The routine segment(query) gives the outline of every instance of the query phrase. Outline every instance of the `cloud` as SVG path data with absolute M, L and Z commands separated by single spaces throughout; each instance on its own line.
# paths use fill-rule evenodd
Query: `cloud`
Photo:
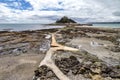
M 76 22 L 88 22 L 111 21 L 120 21 L 120 1 L 118 0 L 112 1 L 114 0 L 3 0 L 5 1 L 0 1 L 0 22 L 3 23 L 19 23 L 23 22 L 28 23 L 49 23 L 53 22 L 57 19 L 58 19 L 63 16 L 67 16 L 76 20 L 78 21 Z
M 114 12 L 113 15 L 120 17 L 120 11 L 116 11 L 118 12 Z

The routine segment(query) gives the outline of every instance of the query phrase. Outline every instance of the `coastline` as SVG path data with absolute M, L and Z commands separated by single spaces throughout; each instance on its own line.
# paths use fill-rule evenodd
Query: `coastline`
M 89 62 L 91 63 L 89 64 L 94 64 L 95 62 L 99 62 L 107 65 L 100 65 L 103 66 L 108 66 L 109 69 L 111 66 L 114 67 L 113 71 L 118 71 L 118 72 L 113 74 L 112 76 L 116 75 L 116 74 L 120 73 L 117 68 L 114 66 L 120 66 L 120 43 L 120 33 L 119 29 L 108 28 L 104 28 L 100 27 L 101 28 L 90 26 L 78 26 L 76 27 L 66 27 L 58 29 L 50 29 L 36 30 L 18 31 L 4 31 L 0 32 L 0 61 L 1 59 L 0 65 L 3 65 L 1 66 L 0 67 L 0 79 L 3 80 L 10 79 L 14 80 L 15 78 L 18 80 L 24 80 L 31 79 L 34 74 L 34 71 L 37 67 L 40 61 L 44 58 L 46 51 L 50 48 L 51 38 L 51 33 L 55 33 L 56 31 L 56 38 L 58 43 L 69 46 L 78 48 L 82 52 L 77 55 L 72 52 L 61 51 L 55 52 L 59 54 L 54 58 L 56 59 L 67 58 L 71 56 L 71 55 L 76 57 L 79 59 L 80 63 L 83 62 L 83 66 L 84 65 Z M 113 80 L 117 80 L 113 78 L 108 74 L 107 73 L 108 77 L 103 76 L 103 78 L 112 78 Z M 84 76 L 83 78 L 83 80 L 90 79 L 89 77 L 85 78 Z M 29 75 L 26 75 L 26 73 L 28 74 L 29 72 Z M 66 54 L 66 53 L 70 53 L 71 54 Z M 85 76 L 83 75 L 85 74 L 81 74 L 81 75 Z M 73 78 L 72 76 L 72 80 L 74 80 Z M 62 64 L 60 65 L 65 65 L 63 64 Z M 80 76 L 79 76 L 80 78 L 82 77 Z M 83 53 L 86 52 L 88 53 Z M 62 54 L 59 53 L 64 53 Z M 3 59 L 3 63 L 2 61 Z
M 90 27 L 103 28 L 111 28 L 120 29 L 117 25 L 116 28 L 114 24 L 113 27 L 112 27 L 108 25 L 109 26 L 106 26 L 102 25 L 104 26 L 97 25 L 99 26 L 94 26 L 94 23 L 92 26 L 87 26 L 90 24 L 85 25 L 87 24 L 79 24 L 73 23 L 75 24 L 68 23 L 70 24 L 0 24 L 0 31 L 21 31 L 34 30 L 38 30 L 47 29 L 58 28 L 62 28 L 66 26 L 71 27 L 75 26 L 73 27 L 77 26 L 84 27 L 88 27 L 86 26 Z

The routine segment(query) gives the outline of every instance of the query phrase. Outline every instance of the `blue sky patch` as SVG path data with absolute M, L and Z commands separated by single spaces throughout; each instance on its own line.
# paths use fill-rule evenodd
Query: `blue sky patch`
M 33 9 L 31 4 L 30 3 L 25 1 L 26 0 L 4 0 L 0 1 L 0 3 L 4 3 L 8 5 L 6 6 L 13 9 L 26 10 L 32 10 Z

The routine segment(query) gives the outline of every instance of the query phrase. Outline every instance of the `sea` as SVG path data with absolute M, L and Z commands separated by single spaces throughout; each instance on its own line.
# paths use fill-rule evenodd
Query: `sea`
M 39 30 L 46 29 L 57 28 L 61 28 L 65 26 L 53 26 L 41 24 L 0 24 L 0 31 L 20 31 L 33 30 Z
M 0 24 L 0 31 L 19 31 L 32 30 L 40 30 L 45 29 L 58 28 L 62 28 L 65 26 L 54 26 L 50 25 L 38 24 Z M 97 24 L 92 24 L 94 25 L 90 27 L 99 27 L 112 28 L 120 28 L 120 23 L 106 24 L 107 23 L 103 24 L 99 24 L 95 23 Z
M 98 27 L 111 28 L 120 28 L 120 23 L 97 23 L 93 24 L 94 27 Z

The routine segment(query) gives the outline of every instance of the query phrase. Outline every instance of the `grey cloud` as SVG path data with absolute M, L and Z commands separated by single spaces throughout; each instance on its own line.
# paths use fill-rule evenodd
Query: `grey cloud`
M 34 15 L 29 18 L 30 19 L 35 20 L 39 19 L 37 20 L 41 19 L 45 19 L 52 20 L 56 20 L 60 18 L 60 17 L 56 15 L 52 16 L 44 16 Z
M 31 14 L 30 15 L 30 16 L 24 18 L 24 17 L 19 19 L 19 17 L 18 18 L 14 16 L 10 17 L 5 16 L 1 17 L 5 13 L 3 12 L 1 11 L 4 11 L 0 9 L 0 14 L 1 12 L 0 16 L 0 21 L 16 21 L 14 20 L 21 21 L 19 20 L 23 21 L 23 20 L 27 22 L 27 20 L 32 22 L 32 21 L 34 22 L 36 21 L 40 22 L 46 20 L 47 22 L 52 21 L 54 21 L 58 19 L 63 16 L 67 16 L 74 19 L 79 22 L 83 22 L 100 21 L 112 21 L 112 20 L 116 21 L 120 21 L 120 0 L 79 0 L 73 1 L 75 0 L 66 1 L 69 3 L 63 4 L 65 3 L 64 0 L 62 0 L 62 2 L 60 4 L 64 10 L 62 11 L 56 11 L 53 13 L 50 12 L 50 17 L 49 14 L 49 9 L 48 12 L 48 16 L 45 12 L 45 16 L 44 13 L 39 13 L 39 10 L 38 12 L 37 10 L 38 14 L 37 12 L 33 10 L 31 11 L 35 12 L 35 13 Z M 14 9 L 10 10 L 12 12 L 6 12 L 5 14 L 10 16 L 12 15 L 8 13 L 11 13 L 17 14 L 17 16 L 20 16 L 22 12 L 21 11 L 15 12 L 17 10 L 12 10 Z M 61 6 L 57 6 L 56 7 L 56 8 L 60 7 L 61 9 Z M 43 5 L 41 4 L 37 3 L 40 5 Z M 55 6 L 51 6 L 54 8 Z M 42 6 L 43 8 L 45 7 L 43 6 Z M 25 15 L 27 13 L 26 11 Z M 67 4 L 70 3 L 69 5 Z M 83 1 L 83 5 L 82 3 Z M 70 2 L 71 1 L 73 2 Z M 80 3 L 82 4 L 79 4 Z M 28 12 L 29 14 L 29 11 Z M 42 15 L 39 15 L 40 14 Z
M 116 11 L 118 12 L 114 12 L 113 15 L 116 16 L 120 17 L 120 12 Z

